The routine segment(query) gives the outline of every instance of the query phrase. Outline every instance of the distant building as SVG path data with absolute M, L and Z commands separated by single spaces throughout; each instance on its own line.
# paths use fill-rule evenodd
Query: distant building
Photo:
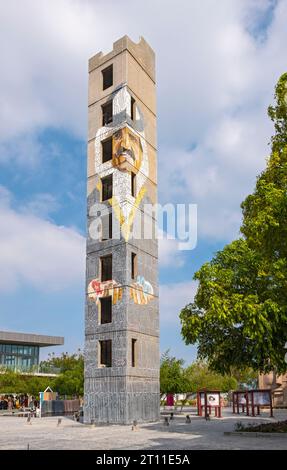
M 64 339 L 63 337 L 32 334 L 11 332 L 5 331 L 0 331 L 0 368 L 7 368 L 23 372 L 31 372 L 35 374 L 39 374 L 39 358 L 40 348 L 44 347 L 60 345 L 64 345 Z
M 273 405 L 276 407 L 287 406 L 287 374 L 277 375 L 273 370 L 269 374 L 259 375 L 259 389 L 271 389 L 273 398 Z

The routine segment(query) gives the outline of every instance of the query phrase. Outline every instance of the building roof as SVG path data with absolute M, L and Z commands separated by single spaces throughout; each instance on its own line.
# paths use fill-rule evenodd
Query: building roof
M 0 343 L 16 344 L 35 345 L 42 347 L 49 346 L 64 345 L 64 337 L 43 335 L 26 333 L 21 333 L 4 331 L 0 331 Z

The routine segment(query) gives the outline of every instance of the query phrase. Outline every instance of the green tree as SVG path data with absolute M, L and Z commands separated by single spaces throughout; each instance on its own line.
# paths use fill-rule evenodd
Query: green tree
M 243 387 L 252 388 L 254 389 L 258 387 L 258 371 L 256 371 L 249 367 L 242 369 L 242 368 L 239 370 L 233 367 L 231 369 L 231 376 L 236 380 L 238 385 L 238 389 L 240 389 Z
M 189 384 L 183 366 L 184 362 L 182 359 L 178 359 L 169 355 L 169 351 L 167 351 L 161 356 L 160 371 L 160 390 L 161 394 L 174 393 L 183 393 L 187 392 L 189 388 Z
M 194 302 L 183 308 L 180 314 L 182 326 L 182 335 L 187 345 L 198 343 L 198 357 L 207 360 L 211 368 L 222 373 L 230 373 L 233 367 L 238 370 L 249 368 L 263 372 L 275 369 L 279 372 L 285 372 L 287 367 L 284 358 L 284 345 L 287 339 L 287 152 L 287 74 L 283 74 L 275 89 L 275 107 L 269 107 L 268 112 L 275 125 L 275 133 L 271 141 L 271 152 L 266 168 L 258 178 L 254 192 L 242 203 L 243 219 L 241 230 L 243 237 L 225 246 L 223 250 L 218 252 L 210 262 L 204 264 L 193 278 L 199 281 L 199 287 Z
M 0 378 L 0 393 L 25 393 L 37 397 L 40 391 L 44 391 L 48 385 L 54 388 L 54 378 L 46 377 L 41 377 L 30 375 L 24 375 L 7 369 L 1 373 Z
M 63 353 L 60 357 L 53 354 L 49 355 L 47 360 L 41 362 L 40 369 L 46 372 L 55 372 L 56 369 L 60 374 L 56 377 L 42 377 L 34 375 L 23 374 L 6 369 L 0 375 L 0 393 L 26 393 L 34 396 L 38 396 L 40 391 L 44 391 L 49 386 L 55 391 L 59 392 L 62 395 L 75 396 L 83 396 L 84 388 L 84 357 L 80 350 L 74 354 Z
M 209 369 L 208 364 L 202 361 L 196 361 L 186 368 L 185 373 L 188 379 L 189 385 L 190 387 L 189 392 L 195 392 L 201 389 L 205 388 L 211 390 L 219 390 L 223 392 L 227 392 L 231 390 L 236 390 L 238 387 L 238 382 L 235 377 L 228 375 L 222 375 L 213 371 Z
M 41 369 L 47 368 L 47 370 L 52 369 L 58 369 L 61 373 L 72 370 L 79 367 L 83 369 L 84 365 L 84 357 L 80 349 L 74 354 L 63 353 L 59 356 L 56 356 L 55 353 L 49 354 L 47 360 L 41 362 L 40 365 Z
M 62 395 L 66 395 L 71 396 L 75 395 L 78 396 L 83 396 L 84 390 L 84 380 L 83 371 L 80 369 L 74 369 L 70 371 L 66 371 L 58 376 L 55 381 L 55 387 L 58 392 Z
M 47 369 L 47 370 L 55 368 L 59 370 L 60 372 L 59 376 L 57 376 L 54 383 L 55 390 L 59 392 L 62 395 L 66 395 L 71 396 L 75 395 L 79 396 L 83 396 L 84 390 L 84 357 L 80 350 L 76 354 L 72 354 L 64 353 L 60 356 L 55 356 L 55 354 L 49 355 L 49 359 L 41 363 L 41 367 Z
M 22 379 L 20 375 L 8 369 L 1 371 L 0 380 L 0 392 L 3 393 L 11 393 L 18 392 L 20 391 L 24 393 L 28 393 L 27 383 L 25 383 Z

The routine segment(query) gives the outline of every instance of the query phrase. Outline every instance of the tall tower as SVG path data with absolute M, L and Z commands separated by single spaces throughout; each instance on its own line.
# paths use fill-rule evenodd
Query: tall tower
M 126 36 L 113 43 L 113 50 L 104 56 L 101 51 L 89 60 L 88 185 L 88 222 L 86 280 L 85 353 L 85 388 L 84 421 L 104 423 L 130 423 L 134 421 L 155 421 L 159 419 L 159 322 L 158 299 L 158 252 L 154 212 L 144 210 L 157 202 L 156 110 L 155 83 L 155 57 L 153 51 L 142 37 L 137 45 Z M 144 228 L 140 223 L 144 221 Z

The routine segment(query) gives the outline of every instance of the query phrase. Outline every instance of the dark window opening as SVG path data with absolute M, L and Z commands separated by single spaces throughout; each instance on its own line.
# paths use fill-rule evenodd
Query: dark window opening
M 112 297 L 110 296 L 106 297 L 104 297 L 100 298 L 100 324 L 112 323 Z
M 112 174 L 109 175 L 105 177 L 101 180 L 102 183 L 102 201 L 105 201 L 111 198 L 112 198 L 113 190 L 113 178 Z
M 109 240 L 107 239 L 112 239 L 112 212 L 109 213 L 109 214 L 102 216 L 102 241 Z
M 132 96 L 131 98 L 131 120 L 134 120 L 135 114 L 135 100 Z
M 107 89 L 108 88 L 113 85 L 113 65 L 111 65 L 103 70 L 102 69 L 103 83 L 103 90 Z
M 103 117 L 102 124 L 104 126 L 112 122 L 113 118 L 113 103 L 114 102 L 110 101 L 109 102 L 103 105 L 102 106 L 102 113 Z
M 100 364 L 101 366 L 110 367 L 112 366 L 112 341 L 110 340 L 99 341 L 100 345 Z
M 136 195 L 136 177 L 135 173 L 131 172 L 131 194 L 134 198 Z
M 101 260 L 101 282 L 106 282 L 104 281 L 112 280 L 112 255 L 107 255 L 109 256 L 102 257 Z
M 104 163 L 112 159 L 112 138 L 109 138 L 109 139 L 102 141 L 102 163 Z
M 131 253 L 131 278 L 134 279 L 136 278 L 137 272 L 137 255 L 135 253 Z
M 136 365 L 136 344 L 137 340 L 136 339 L 132 339 L 131 350 L 131 363 L 132 367 L 135 367 Z

